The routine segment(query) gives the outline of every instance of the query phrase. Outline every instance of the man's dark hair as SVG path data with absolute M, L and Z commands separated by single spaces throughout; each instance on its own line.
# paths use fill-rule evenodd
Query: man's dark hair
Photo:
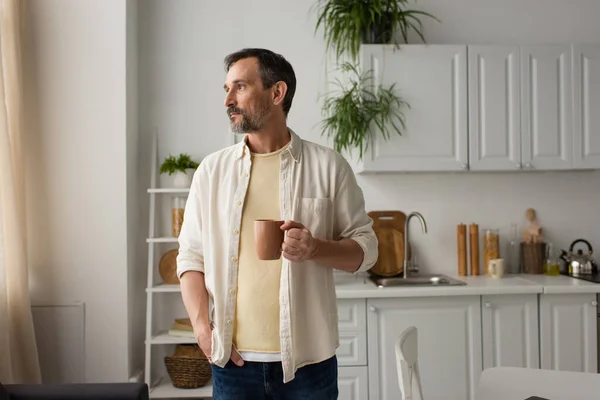
M 230 54 L 225 57 L 224 61 L 226 72 L 230 69 L 233 64 L 242 59 L 249 58 L 256 58 L 258 62 L 261 80 L 265 89 L 271 88 L 276 82 L 281 81 L 285 82 L 287 86 L 287 90 L 283 102 L 283 110 L 286 116 L 287 116 L 291 107 L 296 87 L 296 77 L 292 66 L 283 56 L 266 49 L 256 48 L 246 48 Z

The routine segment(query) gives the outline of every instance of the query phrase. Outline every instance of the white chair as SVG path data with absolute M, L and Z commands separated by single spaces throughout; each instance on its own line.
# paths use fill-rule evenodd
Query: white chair
M 402 400 L 423 400 L 418 363 L 418 337 L 416 326 L 411 326 L 401 332 L 396 342 L 395 349 L 399 384 L 402 395 Z

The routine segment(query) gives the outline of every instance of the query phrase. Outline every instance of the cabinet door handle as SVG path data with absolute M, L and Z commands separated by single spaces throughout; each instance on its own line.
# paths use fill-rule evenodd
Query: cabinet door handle
M 370 306 L 369 309 L 371 312 L 376 312 L 377 310 L 375 306 Z
M 598 305 L 598 302 L 594 300 L 594 301 L 591 302 L 591 305 L 595 307 L 596 306 Z
M 491 308 L 491 303 L 489 302 L 487 302 L 483 305 L 487 308 Z

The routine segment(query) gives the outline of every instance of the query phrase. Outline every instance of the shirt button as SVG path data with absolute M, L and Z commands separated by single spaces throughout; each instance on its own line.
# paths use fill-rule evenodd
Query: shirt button
M 234 234 L 238 234 L 239 233 L 238 229 L 234 229 L 233 232 Z
M 233 322 L 231 320 L 227 320 L 227 324 L 231 324 Z
M 237 262 L 237 257 L 232 257 L 231 260 L 233 262 Z
M 241 201 L 238 200 L 236 203 L 236 205 L 239 205 L 237 206 L 241 205 Z
M 230 294 L 234 294 L 235 292 L 234 288 L 233 290 L 232 288 L 230 291 Z
M 248 173 L 246 172 L 244 172 L 243 176 L 246 177 L 248 177 Z

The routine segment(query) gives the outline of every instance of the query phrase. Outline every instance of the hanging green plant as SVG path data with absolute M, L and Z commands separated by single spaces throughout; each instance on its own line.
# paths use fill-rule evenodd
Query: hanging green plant
M 349 55 L 352 60 L 358 60 L 361 43 L 382 44 L 393 43 L 398 47 L 398 39 L 396 32 L 400 32 L 404 43 L 408 43 L 408 32 L 413 29 L 423 42 L 426 42 L 422 32 L 422 24 L 419 17 L 424 16 L 432 18 L 440 22 L 435 16 L 423 11 L 406 9 L 409 0 L 317 0 L 318 17 L 315 32 L 322 26 L 327 50 L 333 50 L 337 61 L 345 54 Z
M 403 107 L 410 108 L 409 104 L 402 100 L 395 92 L 395 83 L 388 88 L 380 86 L 374 87 L 372 83 L 372 73 L 368 71 L 361 74 L 355 66 L 347 62 L 341 64 L 341 70 L 350 75 L 345 85 L 338 79 L 335 84 L 340 90 L 327 95 L 322 109 L 323 117 L 321 122 L 322 134 L 334 138 L 334 148 L 337 152 L 348 151 L 355 147 L 359 152 L 359 159 L 362 159 L 371 138 L 371 132 L 375 126 L 385 139 L 389 139 L 392 132 L 402 136 L 402 131 L 405 127 L 404 115 L 402 111 Z

